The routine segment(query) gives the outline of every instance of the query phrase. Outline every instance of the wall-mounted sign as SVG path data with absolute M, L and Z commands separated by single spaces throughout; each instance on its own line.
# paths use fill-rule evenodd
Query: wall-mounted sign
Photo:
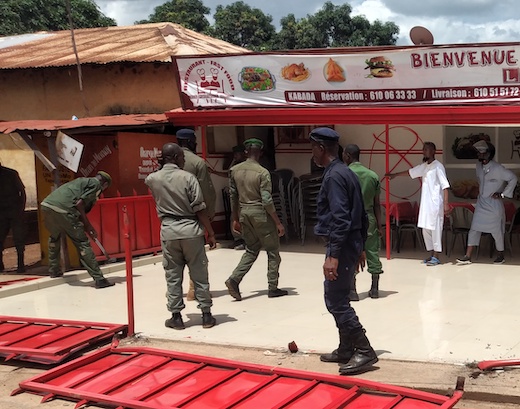
M 56 148 L 59 162 L 66 167 L 76 173 L 78 170 L 84 146 L 81 143 L 62 132 L 60 130 L 57 134 L 56 143 Z
M 319 53 L 251 54 L 219 56 L 179 57 L 175 60 L 178 68 L 181 90 L 189 99 L 194 107 L 211 108 L 233 106 L 319 106 L 342 105 L 355 106 L 378 105 L 403 105 L 426 104 L 449 105 L 467 103 L 520 103 L 520 43 L 496 45 L 439 46 L 386 49 L 372 52 L 342 50 L 338 53 Z

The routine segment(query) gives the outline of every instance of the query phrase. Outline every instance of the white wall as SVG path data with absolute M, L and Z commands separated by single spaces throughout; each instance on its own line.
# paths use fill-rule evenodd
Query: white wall
M 389 168 L 391 172 L 403 171 L 422 162 L 422 152 L 423 142 L 430 141 L 435 143 L 438 152 L 437 157 L 442 163 L 443 137 L 443 126 L 435 125 L 390 126 L 389 135 L 390 154 L 389 159 Z M 360 160 L 363 164 L 376 172 L 382 179 L 385 173 L 385 144 L 386 138 L 384 125 L 338 125 L 334 128 L 340 133 L 340 143 L 342 147 L 348 144 L 357 144 L 361 150 Z M 310 172 L 310 165 L 311 153 L 310 144 L 277 145 L 276 158 L 278 168 L 292 168 L 297 177 Z M 390 185 L 391 201 L 406 200 L 419 200 L 420 181 L 412 180 L 408 177 L 401 177 L 393 180 Z M 384 179 L 381 187 L 386 188 Z M 385 196 L 384 190 L 382 196 L 383 200 Z

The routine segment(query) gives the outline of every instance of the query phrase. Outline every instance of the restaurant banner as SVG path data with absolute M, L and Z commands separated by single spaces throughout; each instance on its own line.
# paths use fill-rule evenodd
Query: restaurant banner
M 520 102 L 520 43 L 495 45 L 489 44 L 462 46 L 439 46 L 387 49 L 372 52 L 338 53 L 323 53 L 251 54 L 220 56 L 179 57 L 175 60 L 178 68 L 181 90 L 191 101 L 194 107 L 208 108 L 234 106 L 320 106 L 415 105 L 426 104 L 449 105 L 469 103 L 493 103 L 510 104 Z

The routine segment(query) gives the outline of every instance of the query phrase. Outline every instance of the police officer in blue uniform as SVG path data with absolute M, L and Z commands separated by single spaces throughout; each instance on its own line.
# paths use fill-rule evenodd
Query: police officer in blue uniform
M 368 220 L 364 207 L 360 184 L 355 174 L 338 157 L 339 134 L 335 130 L 328 128 L 316 128 L 309 134 L 314 162 L 324 169 L 322 184 L 317 199 L 317 221 L 313 233 L 326 239 L 326 256 L 323 268 L 325 305 L 334 318 L 339 332 L 340 342 L 338 348 L 331 353 L 321 355 L 320 359 L 325 362 L 336 362 L 341 364 L 339 371 L 343 376 L 367 371 L 378 359 L 350 302 L 349 295 L 351 282 L 358 263 L 365 264 L 361 257 L 367 234 Z

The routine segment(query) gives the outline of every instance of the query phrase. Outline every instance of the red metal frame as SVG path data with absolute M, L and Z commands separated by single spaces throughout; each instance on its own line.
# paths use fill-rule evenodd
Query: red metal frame
M 116 333 L 126 333 L 126 325 L 63 320 L 41 319 L 7 316 L 0 316 L 0 356 L 4 356 L 6 361 L 13 359 L 49 364 L 55 364 L 60 362 L 80 350 L 103 341 L 110 341 Z
M 133 284 L 133 272 L 132 259 L 131 244 L 130 223 L 126 206 L 124 206 L 123 209 L 124 231 L 125 249 L 126 282 L 127 298 L 128 324 L 128 336 L 132 337 L 135 333 L 134 295 Z
M 148 348 L 111 348 L 107 347 L 25 381 L 12 394 L 28 391 L 44 395 L 43 402 L 58 397 L 63 397 L 78 400 L 77 406 L 91 403 L 131 409 L 196 408 L 308 408 L 389 409 L 393 408 L 408 409 L 452 408 L 461 398 L 463 392 L 459 389 L 450 397 L 348 377 L 301 371 L 276 367 L 271 367 L 182 353 Z
M 338 124 L 379 124 L 383 125 L 398 124 L 516 124 L 520 115 L 520 105 L 478 105 L 466 104 L 462 106 L 413 106 L 391 107 L 378 106 L 370 107 L 318 107 L 308 108 L 304 107 L 296 108 L 287 107 L 214 109 L 186 110 L 180 108 L 169 111 L 165 113 L 169 120 L 177 126 L 232 125 L 282 125 L 295 124 L 299 125 Z
M 479 369 L 484 371 L 491 370 L 497 368 L 512 366 L 520 366 L 520 360 L 518 359 L 510 359 L 508 360 L 492 360 L 482 361 L 478 363 L 478 367 Z
M 9 285 L 13 284 L 25 282 L 37 279 L 40 277 L 23 277 L 25 278 L 14 279 L 12 280 L 0 281 L 0 288 L 3 288 L 1 287 Z
M 125 227 L 124 213 L 129 219 L 130 246 L 132 256 L 155 253 L 161 250 L 160 235 L 160 222 L 157 215 L 154 198 L 150 195 L 124 197 L 104 198 L 98 200 L 88 216 L 91 223 L 98 233 L 99 239 L 111 257 L 118 258 L 124 257 L 126 253 L 126 239 L 120 234 Z M 93 243 L 92 248 L 98 260 L 105 260 L 104 253 Z

